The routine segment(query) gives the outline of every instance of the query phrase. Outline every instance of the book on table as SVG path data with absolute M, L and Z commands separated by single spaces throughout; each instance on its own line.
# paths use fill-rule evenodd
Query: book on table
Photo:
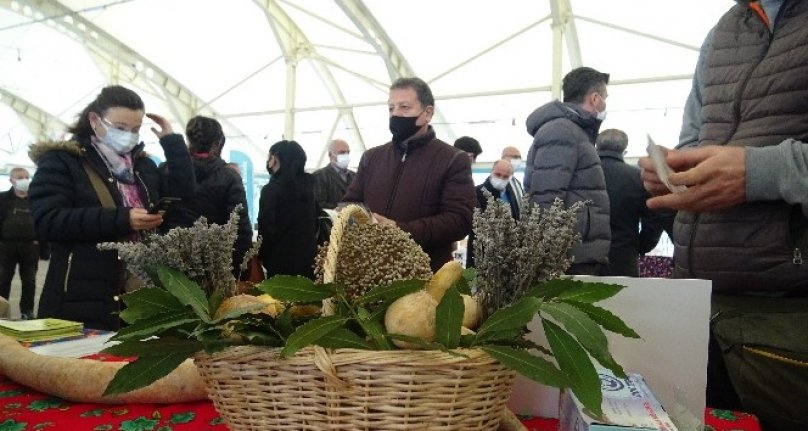
M 31 342 L 63 339 L 61 338 L 81 336 L 83 332 L 83 324 L 79 322 L 50 318 L 23 320 L 16 321 L 4 320 L 0 320 L 0 333 L 11 337 L 22 342 Z

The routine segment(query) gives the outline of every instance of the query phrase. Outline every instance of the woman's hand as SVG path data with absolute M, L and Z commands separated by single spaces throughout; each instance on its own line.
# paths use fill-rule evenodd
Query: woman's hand
M 131 208 L 129 214 L 131 228 L 136 231 L 155 229 L 161 225 L 163 221 L 162 214 L 149 214 L 144 208 Z
M 165 136 L 173 133 L 173 129 L 170 123 L 166 118 L 156 114 L 152 113 L 146 113 L 145 115 L 156 123 L 160 127 L 159 131 L 157 128 L 153 127 L 150 129 L 158 136 L 156 137 L 161 138 Z

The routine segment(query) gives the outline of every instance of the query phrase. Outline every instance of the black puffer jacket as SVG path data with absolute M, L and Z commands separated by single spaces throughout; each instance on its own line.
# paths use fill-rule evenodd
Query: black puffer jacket
M 29 191 L 29 199 L 35 226 L 39 238 L 51 242 L 51 259 L 39 306 L 39 316 L 63 318 L 82 322 L 89 328 L 112 330 L 119 328 L 119 319 L 115 313 L 121 309 L 115 298 L 122 292 L 123 269 L 115 251 L 100 251 L 95 246 L 101 242 L 128 240 L 134 232 L 130 227 L 129 208 L 121 206 L 123 201 L 115 180 L 99 155 L 89 142 L 68 141 L 64 142 L 48 142 L 32 145 L 28 155 L 38 166 Z M 154 162 L 142 152 L 142 145 L 135 150 L 134 171 L 146 205 L 154 204 L 161 196 L 176 196 L 186 198 L 193 196 L 194 176 L 190 158 L 181 135 L 173 134 L 162 138 L 160 142 L 173 175 L 167 177 L 160 175 Z M 118 208 L 104 208 L 82 165 L 84 159 L 104 180 Z
M 239 214 L 238 233 L 233 256 L 234 274 L 239 274 L 238 268 L 252 242 L 252 230 L 249 218 L 245 190 L 241 179 L 237 173 L 228 167 L 226 163 L 220 157 L 209 157 L 207 158 L 194 158 L 193 163 L 197 185 L 195 196 L 179 203 L 166 212 L 164 216 L 165 221 L 160 229 L 164 232 L 176 227 L 187 227 L 192 225 L 199 217 L 204 216 L 211 223 L 222 224 L 226 223 L 235 207 L 240 204 L 242 208 Z M 165 163 L 160 170 L 165 170 Z
M 591 201 L 586 207 L 579 211 L 575 229 L 581 236 L 581 243 L 573 247 L 571 251 L 575 263 L 607 263 L 610 243 L 609 203 L 603 171 L 594 144 L 601 122 L 576 105 L 554 101 L 537 108 L 526 120 L 527 132 L 535 138 L 528 154 L 524 184 L 531 202 L 548 208 L 557 197 L 563 200 L 568 207 L 576 202 Z

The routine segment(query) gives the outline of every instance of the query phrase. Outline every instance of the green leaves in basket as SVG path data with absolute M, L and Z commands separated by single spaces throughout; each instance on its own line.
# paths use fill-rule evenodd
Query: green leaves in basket
M 558 387 L 563 387 L 571 385 L 568 377 L 551 362 L 545 359 L 533 355 L 523 350 L 504 346 L 499 346 L 487 345 L 480 348 L 504 365 L 524 376 L 542 384 Z
M 153 356 L 161 356 L 168 353 L 194 353 L 201 350 L 201 343 L 195 340 L 183 339 L 172 337 L 164 337 L 145 340 L 132 340 L 107 347 L 101 352 L 122 357 L 136 356 L 140 357 Z
M 317 285 L 310 279 L 300 276 L 277 275 L 263 281 L 255 287 L 259 290 L 270 295 L 277 300 L 288 302 L 311 302 L 320 301 L 332 297 L 336 292 L 332 286 L 326 285 Z
M 479 345 L 496 334 L 506 331 L 520 330 L 528 324 L 538 312 L 542 304 L 540 300 L 534 297 L 528 296 L 518 301 L 512 305 L 499 310 L 493 313 L 478 329 L 475 344 Z
M 178 270 L 161 265 L 149 265 L 147 268 L 154 282 L 162 287 L 176 298 L 183 304 L 191 307 L 199 318 L 206 322 L 210 322 L 211 316 L 208 300 L 205 293 L 197 283 L 188 278 L 185 274 Z
M 583 311 L 594 321 L 605 329 L 628 338 L 642 338 L 634 330 L 627 326 L 624 321 L 607 310 L 592 304 L 581 303 L 577 303 L 576 307 Z
M 182 311 L 171 311 L 159 314 L 147 319 L 142 319 L 138 321 L 130 326 L 122 328 L 111 340 L 115 341 L 134 340 L 141 339 L 160 334 L 167 330 L 191 323 L 195 323 L 199 321 L 199 317 L 191 310 L 184 310 Z
M 157 288 L 142 288 L 130 293 L 125 294 L 121 296 L 122 301 L 126 304 L 126 308 L 120 312 L 119 317 L 128 324 L 132 324 L 139 320 L 148 318 L 162 313 L 175 312 L 183 309 L 183 304 L 178 301 L 173 295 L 164 290 Z
M 608 349 L 608 342 L 602 329 L 584 312 L 580 310 L 573 304 L 560 302 L 546 304 L 542 307 L 542 311 L 550 315 L 554 320 L 562 325 L 587 351 L 594 358 L 600 363 L 611 370 L 619 377 L 625 378 L 625 374 L 621 366 L 615 362 Z
M 288 337 L 286 345 L 281 352 L 281 357 L 289 357 L 293 355 L 300 349 L 315 343 L 321 338 L 327 334 L 345 325 L 351 318 L 349 317 L 335 315 L 318 318 L 310 321 L 297 328 L 295 332 Z
M 425 281 L 421 280 L 400 280 L 392 283 L 386 286 L 381 286 L 373 288 L 356 300 L 357 304 L 368 304 L 380 301 L 391 302 L 403 296 L 417 291 L 423 288 Z
M 436 341 L 449 349 L 453 349 L 459 346 L 464 310 L 464 301 L 457 289 L 453 286 L 446 291 L 441 301 L 436 308 L 435 317 L 435 329 Z
M 354 332 L 345 328 L 338 328 L 323 336 L 314 343 L 323 347 L 335 349 L 342 348 L 372 350 L 373 348 L 370 343 L 360 337 Z
M 368 311 L 368 310 L 363 307 L 358 307 L 356 319 L 358 323 L 373 343 L 374 350 L 389 350 L 393 349 L 393 346 L 386 336 L 385 328 L 377 315 Z
M 591 303 L 603 300 L 612 297 L 622 290 L 624 286 L 595 282 L 585 282 L 568 278 L 560 278 L 546 281 L 530 290 L 527 295 L 547 300 L 554 299 L 587 303 Z
M 108 385 L 103 395 L 106 396 L 126 393 L 146 386 L 167 375 L 195 353 L 196 352 L 174 352 L 151 356 L 142 356 L 135 361 L 127 364 L 118 371 Z
M 559 326 L 548 320 L 543 320 L 542 323 L 545 334 L 559 366 L 562 372 L 569 380 L 569 386 L 584 406 L 599 416 L 602 415 L 602 396 L 600 380 L 596 370 L 586 351 L 572 336 Z

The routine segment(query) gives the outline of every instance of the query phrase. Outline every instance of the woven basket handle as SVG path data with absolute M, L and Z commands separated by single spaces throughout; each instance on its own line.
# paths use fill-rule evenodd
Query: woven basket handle
M 344 232 L 351 223 L 372 223 L 370 215 L 362 206 L 353 204 L 342 209 L 338 218 L 332 227 L 329 239 L 328 247 L 323 267 L 323 283 L 330 283 L 335 280 L 338 257 Z M 322 305 L 322 314 L 326 316 L 334 314 L 334 305 L 331 299 L 325 299 Z
M 323 267 L 323 283 L 330 283 L 335 281 L 337 261 L 342 239 L 344 232 L 352 222 L 359 223 L 371 223 L 371 217 L 362 206 L 353 204 L 347 206 L 341 210 L 339 217 L 331 229 L 326 257 Z

